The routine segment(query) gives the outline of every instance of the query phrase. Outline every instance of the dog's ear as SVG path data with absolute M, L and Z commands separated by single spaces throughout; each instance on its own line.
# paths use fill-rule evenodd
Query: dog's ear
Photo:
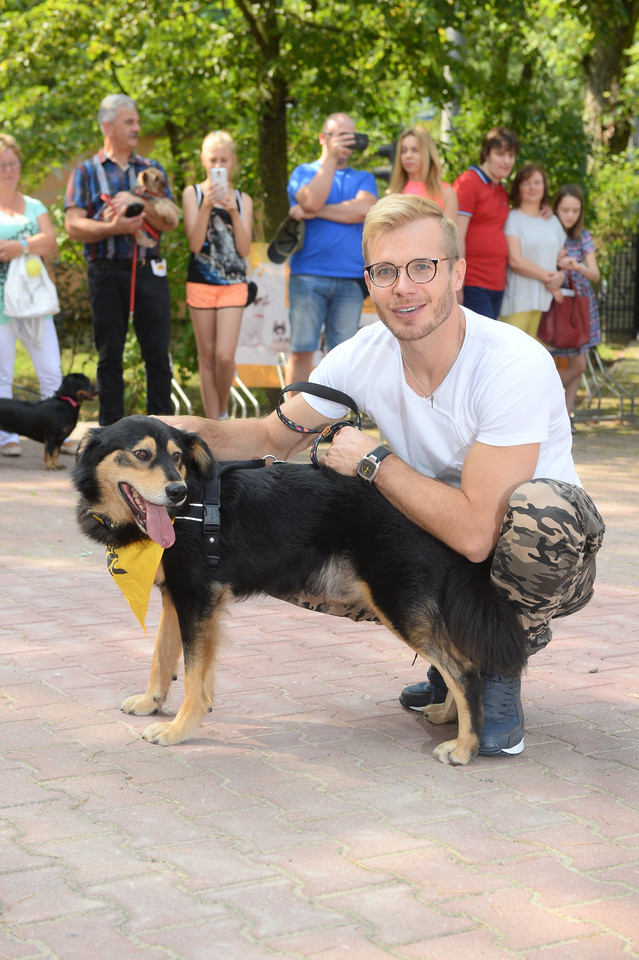
M 214 461 L 210 450 L 207 445 L 198 434 L 183 432 L 181 436 L 180 441 L 185 459 L 202 478 L 207 479 L 212 478 L 214 471 Z
M 87 456 L 90 450 L 96 447 L 99 441 L 102 428 L 97 427 L 89 429 L 79 441 L 76 451 L 75 460 L 76 464 L 80 463 L 81 459 Z

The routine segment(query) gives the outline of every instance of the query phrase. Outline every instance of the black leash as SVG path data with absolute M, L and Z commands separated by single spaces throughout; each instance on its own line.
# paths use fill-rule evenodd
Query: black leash
M 362 429 L 360 412 L 354 400 L 348 395 L 335 389 L 318 383 L 296 381 L 284 387 L 278 397 L 276 404 L 276 411 L 279 418 L 288 428 L 302 434 L 318 434 L 310 451 L 310 459 L 314 466 L 320 467 L 317 455 L 319 443 L 325 441 L 330 441 L 335 434 L 344 426 L 352 426 L 360 430 Z M 281 410 L 281 404 L 285 394 L 292 391 L 296 391 L 310 394 L 348 407 L 355 415 L 354 420 L 341 420 L 327 426 L 320 431 L 297 424 L 284 415 Z

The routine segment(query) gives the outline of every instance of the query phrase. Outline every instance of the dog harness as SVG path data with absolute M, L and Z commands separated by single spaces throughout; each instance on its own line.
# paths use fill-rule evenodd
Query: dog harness
M 265 466 L 268 460 L 278 462 L 274 456 L 265 458 L 243 461 L 232 461 L 214 464 L 214 473 L 212 477 L 204 480 L 202 484 L 200 502 L 192 502 L 187 505 L 189 513 L 175 517 L 175 520 L 187 520 L 202 524 L 202 536 L 206 558 L 209 566 L 216 567 L 219 563 L 221 482 L 223 476 L 232 470 L 261 468 Z

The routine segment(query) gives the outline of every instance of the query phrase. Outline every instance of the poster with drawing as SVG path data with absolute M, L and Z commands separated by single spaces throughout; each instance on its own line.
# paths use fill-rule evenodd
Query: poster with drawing
M 276 265 L 267 259 L 267 243 L 253 243 L 249 259 L 248 279 L 257 285 L 257 299 L 245 309 L 236 357 L 237 364 L 257 364 L 276 365 L 281 352 L 287 355 L 290 351 L 290 329 L 288 313 L 288 261 Z M 368 298 L 364 303 L 360 325 L 378 319 L 371 302 Z

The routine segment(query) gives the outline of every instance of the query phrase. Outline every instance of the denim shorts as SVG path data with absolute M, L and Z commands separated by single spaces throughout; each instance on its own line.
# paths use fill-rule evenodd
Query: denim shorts
M 319 348 L 323 328 L 325 332 L 326 349 L 330 350 L 356 333 L 360 320 L 363 301 L 363 293 L 359 282 L 355 279 L 326 277 L 303 274 L 291 274 L 289 280 L 289 315 L 291 331 L 291 351 L 296 352 L 313 352 Z

